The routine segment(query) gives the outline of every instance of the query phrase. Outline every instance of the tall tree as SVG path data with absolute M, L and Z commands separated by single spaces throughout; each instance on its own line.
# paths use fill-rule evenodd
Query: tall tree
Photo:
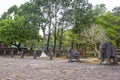
M 98 16 L 98 17 L 96 21 L 97 21 L 97 23 L 103 26 L 104 26 L 105 30 L 106 28 L 107 35 L 111 40 L 114 44 L 115 45 L 120 44 L 118 43 L 119 39 L 119 33 L 118 35 L 119 31 L 120 27 L 119 29 L 120 25 L 119 24 L 120 18 L 118 16 L 114 16 L 111 12 L 107 12 L 103 14 L 104 15 Z M 117 23 L 118 23 L 118 24 L 117 25 Z M 119 47 L 119 46 L 118 45 L 118 47 Z
M 120 16 L 120 7 L 114 7 L 112 11 L 112 13 L 116 16 Z
M 63 42 L 63 36 L 66 29 L 67 27 L 68 29 L 68 24 L 69 24 L 66 19 L 66 15 L 68 14 L 67 11 L 68 13 L 68 9 L 70 6 L 70 0 L 61 0 L 60 3 L 60 13 L 58 13 L 62 16 L 61 17 L 58 24 L 59 28 L 58 27 L 59 36 L 58 34 L 59 39 L 58 37 L 59 45 L 59 52 L 61 50 Z
M 82 42 L 88 44 L 86 45 L 91 46 L 89 47 L 93 49 L 98 53 L 99 53 L 98 49 L 98 45 L 97 44 L 101 43 L 101 42 L 109 40 L 109 38 L 108 38 L 104 29 L 104 28 L 98 25 L 94 25 L 96 24 L 92 25 L 90 25 L 92 26 L 88 28 L 84 28 L 82 32 L 80 33 Z
M 92 5 L 88 3 L 88 0 L 72 0 L 70 4 L 70 7 L 68 9 L 68 15 L 65 17 L 69 19 L 66 20 L 70 22 L 68 23 L 71 23 L 72 27 L 71 25 L 73 34 L 77 35 L 76 36 L 76 39 L 72 40 L 73 42 L 74 40 L 74 43 L 80 42 L 80 41 L 79 37 L 80 39 L 79 34 L 84 27 L 89 27 L 90 24 L 93 23 L 95 17 L 93 16 L 95 16 L 92 9 Z M 75 41 L 78 39 L 79 39 L 79 41 Z
M 21 4 L 20 8 L 15 7 L 17 6 L 13 6 L 7 10 L 9 11 L 4 14 L 8 14 L 5 16 L 4 15 L 3 13 L 2 19 L 1 26 L 0 24 L 1 28 L 0 34 L 1 32 L 1 34 L 4 33 L 4 36 L 8 37 L 6 38 L 3 37 L 3 42 L 11 43 L 17 46 L 19 47 L 17 48 L 20 48 L 20 44 L 26 41 L 27 40 L 34 39 L 38 40 L 40 39 L 39 32 L 39 27 L 37 25 L 36 20 L 38 20 L 35 15 L 36 14 L 32 13 L 32 9 L 34 9 L 29 5 L 31 5 L 30 3 L 26 3 L 22 5 Z M 19 43 L 18 45 L 15 43 Z M 2 38 L 3 35 L 1 35 Z M 4 16 L 4 19 L 3 17 Z M 10 33 L 12 34 L 9 34 Z

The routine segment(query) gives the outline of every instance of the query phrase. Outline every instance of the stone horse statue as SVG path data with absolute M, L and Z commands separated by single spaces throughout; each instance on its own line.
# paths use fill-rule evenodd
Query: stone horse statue
M 111 64 L 111 57 L 113 60 L 113 64 L 117 64 L 117 61 L 116 57 L 115 48 L 113 46 L 111 42 L 102 42 L 100 45 L 99 49 L 100 53 L 100 60 L 101 60 L 100 64 L 105 64 L 103 63 L 105 58 L 107 59 L 106 65 L 107 63 L 108 65 Z
M 78 63 L 79 61 L 80 63 L 80 53 L 77 51 L 70 48 L 68 50 L 68 55 L 67 56 L 69 60 L 69 62 L 73 62 L 73 59 L 76 59 Z

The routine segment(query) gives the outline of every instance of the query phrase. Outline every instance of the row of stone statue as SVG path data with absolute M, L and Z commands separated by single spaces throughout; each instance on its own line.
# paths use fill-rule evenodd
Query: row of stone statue
M 33 50 L 31 51 L 26 48 L 22 48 L 18 50 L 19 49 L 13 48 L 1 48 L 0 51 L 0 55 L 7 56 L 7 55 L 11 55 L 11 57 L 15 57 L 13 56 L 18 55 L 22 58 L 24 58 L 25 55 L 31 56 L 32 54 L 33 58 L 34 59 L 35 59 L 39 56 L 40 57 L 48 57 L 44 51 L 38 50 Z M 53 52 L 51 51 L 47 51 L 47 52 L 49 56 L 51 61 L 53 58 Z
M 99 49 L 100 55 L 100 64 L 109 64 L 107 65 L 112 64 L 119 64 L 117 62 L 117 58 L 118 58 L 116 54 L 116 50 L 114 46 L 113 46 L 111 42 L 102 42 L 100 45 Z M 69 48 L 68 51 L 67 58 L 68 56 L 68 61 L 71 62 L 74 60 L 72 59 L 76 59 L 79 63 L 80 61 L 80 52 L 72 49 L 73 48 Z M 25 49 L 22 49 L 19 51 L 16 52 L 21 55 L 21 58 L 24 58 L 25 53 Z M 36 59 L 38 55 L 37 51 L 34 50 L 32 53 L 34 59 Z M 15 49 L 11 49 L 10 53 L 12 58 L 13 56 L 14 58 L 15 50 Z M 51 51 L 49 51 L 49 56 L 51 61 L 53 58 L 53 52 Z M 40 56 L 42 57 L 47 57 L 47 56 L 44 52 L 40 52 L 42 53 L 38 56 L 42 55 Z M 3 49 L 3 54 L 5 55 L 7 53 L 5 49 Z M 107 60 L 106 63 L 104 63 L 105 59 Z M 111 59 L 112 57 L 113 61 L 111 63 Z
M 106 65 L 115 64 L 119 64 L 117 62 L 117 58 L 118 58 L 116 54 L 116 50 L 114 46 L 113 46 L 111 42 L 102 42 L 99 47 L 100 57 L 100 64 L 108 64 Z M 68 56 L 69 62 L 72 62 L 73 57 L 74 58 L 78 61 L 80 62 L 80 53 L 77 51 L 70 48 L 68 50 Z M 106 58 L 106 61 L 107 59 L 106 63 L 104 62 Z M 111 62 L 111 59 L 113 59 L 113 62 Z

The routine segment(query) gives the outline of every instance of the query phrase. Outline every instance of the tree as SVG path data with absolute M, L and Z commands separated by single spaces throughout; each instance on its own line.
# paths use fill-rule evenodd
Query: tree
M 98 24 L 102 25 L 105 29 L 108 37 L 110 38 L 114 45 L 116 45 L 118 48 L 120 43 L 119 42 L 120 38 L 118 32 L 119 34 L 120 28 L 118 27 L 120 27 L 119 23 L 120 19 L 120 17 L 114 15 L 114 13 L 108 12 L 107 12 L 102 15 L 98 16 L 97 21 L 96 19 L 97 24 Z
M 32 9 L 34 8 L 32 8 L 30 3 L 26 3 L 22 5 L 18 8 L 15 6 L 13 6 L 7 10 L 9 11 L 5 13 L 5 15 L 3 14 L 0 25 L 1 26 L 0 31 L 0 33 L 3 35 L 0 35 L 2 39 L 2 42 L 9 44 L 12 44 L 17 46 L 19 50 L 20 48 L 21 43 L 23 43 L 28 40 L 34 39 L 38 40 L 40 39 L 39 32 L 39 27 L 37 25 L 37 20 L 39 20 L 35 17 L 37 17 L 33 12 L 32 14 Z M 27 7 L 27 11 L 26 9 Z
M 66 29 L 69 27 L 69 23 L 67 21 L 66 17 L 68 14 L 68 9 L 70 6 L 70 2 L 72 1 L 68 0 L 61 0 L 60 3 L 60 12 L 61 18 L 59 19 L 58 26 L 59 26 L 58 29 L 58 36 L 57 34 L 58 38 L 57 37 L 59 44 L 58 43 L 59 49 L 58 47 L 59 51 L 60 51 L 62 47 L 64 38 L 63 37 L 65 34 Z
M 114 7 L 112 11 L 113 15 L 114 15 L 119 17 L 120 15 L 120 7 Z
M 36 9 L 37 9 L 35 4 L 31 3 L 32 2 L 28 2 L 24 4 L 20 6 L 20 7 L 17 14 L 20 16 L 24 16 L 25 20 L 24 23 L 27 29 L 26 29 L 29 33 L 30 38 L 26 41 L 29 42 L 29 40 L 32 41 L 36 40 L 39 41 L 41 40 L 41 38 L 39 34 L 40 26 L 40 24 L 39 24 L 42 18 L 38 15 L 36 15 L 37 13 Z M 40 11 L 39 12 L 40 14 Z
M 113 10 L 112 14 L 116 17 L 116 19 L 114 23 L 115 26 L 116 24 L 116 27 L 114 27 L 115 31 L 116 38 L 115 36 L 117 48 L 120 48 L 120 33 L 119 35 L 120 31 L 120 7 L 117 7 L 113 8 L 112 12 Z
M 82 43 L 86 43 L 89 47 L 90 45 L 90 48 L 94 49 L 97 53 L 99 53 L 98 49 L 98 45 L 97 44 L 101 43 L 101 42 L 109 40 L 109 39 L 106 35 L 106 33 L 103 27 L 102 27 L 98 25 L 94 25 L 96 24 L 92 25 L 90 25 L 92 26 L 88 28 L 84 28 L 80 35 L 81 35 Z
M 31 0 L 31 4 L 34 5 L 34 8 L 35 8 L 34 13 L 37 15 L 37 17 L 39 19 L 39 21 L 37 21 L 38 26 L 39 26 L 40 30 L 43 32 L 43 38 L 42 38 L 42 42 L 43 43 L 42 46 L 43 46 L 43 49 L 42 49 L 44 53 L 44 50 L 45 50 L 45 41 L 46 41 L 46 29 L 48 24 L 49 24 L 49 21 L 47 17 L 48 17 L 48 14 L 47 13 L 48 13 L 47 11 L 50 9 L 47 9 L 48 8 L 48 2 L 49 2 L 49 0 Z M 47 8 L 46 7 L 47 7 Z M 50 27 L 50 26 L 49 27 Z
M 95 16 L 98 14 L 95 14 L 91 3 L 90 5 L 88 2 L 88 0 L 72 0 L 69 4 L 69 6 L 67 10 L 67 14 L 65 18 L 65 21 L 70 23 L 72 25 L 70 26 L 72 29 L 73 34 L 77 35 L 76 36 L 76 40 L 71 40 L 75 42 L 74 43 L 78 45 L 80 41 L 80 35 L 79 35 L 84 27 L 88 27 L 93 23 L 95 23 Z
M 71 4 L 71 7 L 73 8 L 69 9 L 69 14 L 67 15 L 71 17 L 69 17 L 71 23 L 73 24 L 73 33 L 79 34 L 81 30 L 81 28 L 86 27 L 90 25 L 92 21 L 92 15 L 93 17 L 92 12 L 93 14 L 92 9 L 92 5 L 88 3 L 88 0 L 73 0 Z

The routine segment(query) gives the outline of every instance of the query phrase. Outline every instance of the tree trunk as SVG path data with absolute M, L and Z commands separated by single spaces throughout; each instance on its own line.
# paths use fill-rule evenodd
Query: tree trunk
M 59 44 L 59 50 L 61 50 L 62 43 L 63 35 L 63 29 L 62 27 L 61 32 Z
M 87 49 L 85 48 L 82 49 L 83 57 L 85 57 L 86 59 L 87 55 Z
M 54 52 L 55 52 L 56 48 L 56 44 L 57 36 L 56 38 L 57 28 L 57 5 L 55 5 L 55 20 L 54 33 L 54 49 L 53 47 Z M 56 53 L 53 53 L 55 54 L 56 57 Z
M 50 38 L 51 34 L 49 32 L 48 36 L 47 45 L 47 50 L 49 50 L 49 48 Z
M 74 41 L 72 39 L 71 43 L 71 47 L 73 50 L 74 46 Z
M 42 46 L 43 46 L 42 50 L 44 53 L 45 47 L 45 32 L 43 32 L 43 41 Z
M 98 58 L 100 58 L 100 54 L 99 50 L 95 47 L 95 51 L 98 55 Z
M 48 35 L 47 46 L 47 50 L 49 50 L 49 46 L 51 34 L 50 30 L 51 32 L 51 23 L 52 17 L 50 16 L 51 12 L 50 14 L 51 10 L 51 5 L 49 8 L 48 15 L 50 23 L 49 22 L 48 33 L 49 31 Z
M 54 48 L 53 49 L 55 53 L 56 47 L 56 39 L 57 41 L 56 32 L 56 28 L 55 26 L 54 38 Z

